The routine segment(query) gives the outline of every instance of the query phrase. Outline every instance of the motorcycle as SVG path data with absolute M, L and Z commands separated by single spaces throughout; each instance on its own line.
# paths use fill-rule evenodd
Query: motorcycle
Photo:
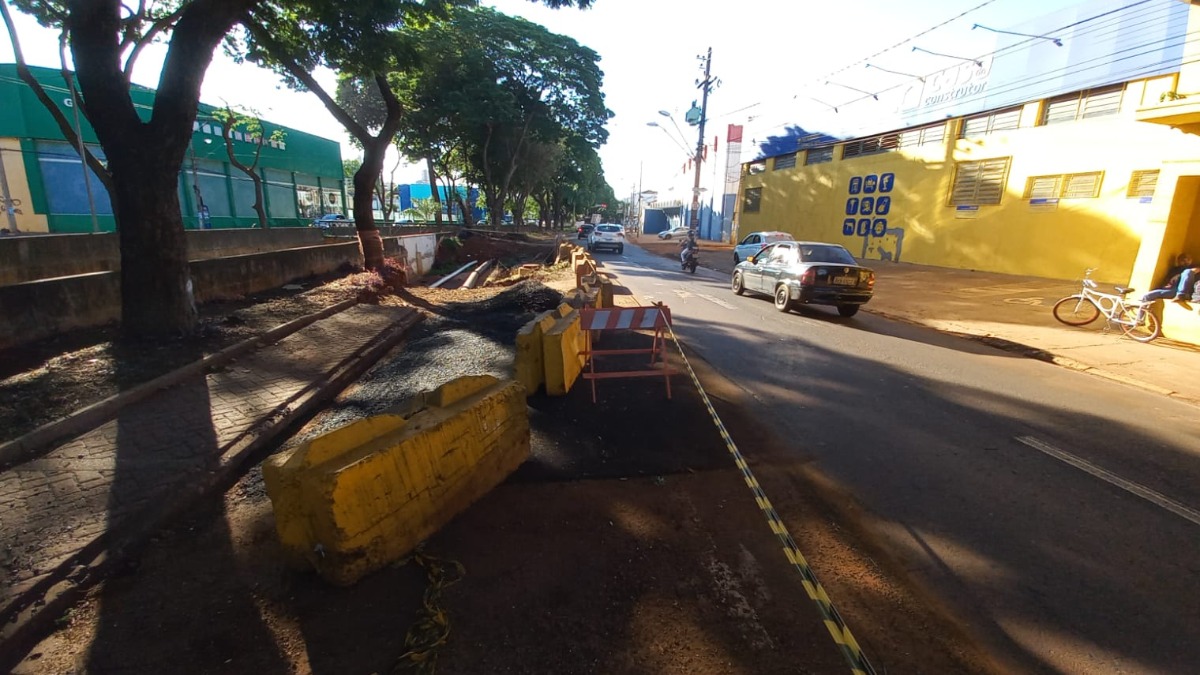
M 694 274 L 698 265 L 697 247 L 687 248 L 685 254 L 681 254 L 681 269 Z

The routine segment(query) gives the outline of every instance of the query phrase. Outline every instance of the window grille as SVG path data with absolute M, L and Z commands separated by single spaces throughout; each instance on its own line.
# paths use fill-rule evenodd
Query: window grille
M 1127 192 L 1127 197 L 1133 198 L 1148 197 L 1152 197 L 1154 193 L 1159 175 L 1159 170 L 1139 170 L 1132 173 Z
M 822 163 L 831 162 L 833 158 L 833 145 L 817 148 L 811 148 L 806 151 L 805 165 L 810 165 Z
M 921 146 L 929 144 L 940 144 L 944 142 L 945 138 L 946 125 L 943 122 L 938 124 L 904 131 L 899 134 L 898 143 L 898 147 L 908 147 Z
M 900 135 L 895 133 L 865 138 L 843 144 L 842 159 L 854 157 L 881 153 L 893 150 L 899 147 Z
M 1041 124 L 1048 125 L 1114 115 L 1119 113 L 1124 91 L 1124 84 L 1098 89 L 1086 90 L 1048 99 L 1043 108 Z
M 957 163 L 954 181 L 952 186 L 950 204 L 955 205 L 999 204 L 1003 195 L 1011 158 L 994 159 Z
M 1094 198 L 1098 197 L 1102 181 L 1102 172 L 1088 172 L 1086 173 L 1068 174 L 1030 177 L 1026 183 L 1025 198 L 1030 199 L 1041 199 L 1062 198 L 1067 199 Z
M 755 188 L 747 188 L 744 193 L 743 210 L 744 213 L 750 213 L 759 212 L 761 207 L 762 187 Z
M 773 164 L 774 170 L 785 169 L 795 167 L 797 162 L 797 153 L 792 153 L 787 155 L 782 155 L 775 158 Z
M 1062 180 L 1062 176 L 1037 176 L 1028 178 L 1025 194 L 1025 198 L 1030 199 L 1046 199 L 1059 197 Z
M 977 115 L 964 119 L 961 136 L 962 138 L 986 135 L 1002 131 L 1011 130 L 1019 128 L 1021 107 L 1010 108 L 1010 109 Z

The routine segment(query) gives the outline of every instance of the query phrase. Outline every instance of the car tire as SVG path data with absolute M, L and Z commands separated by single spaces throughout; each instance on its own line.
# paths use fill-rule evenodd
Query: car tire
M 741 261 L 740 257 L 736 251 L 733 254 L 733 260 L 735 265 L 739 264 Z
M 776 309 L 781 312 L 786 313 L 792 309 L 793 303 L 790 297 L 790 292 L 786 284 L 781 284 L 776 287 L 774 298 L 774 304 Z
M 618 248 L 617 246 L 616 253 L 619 254 L 623 254 L 623 246 L 619 246 Z
M 735 271 L 732 278 L 731 289 L 737 295 L 743 295 L 745 291 L 744 282 L 741 271 Z
M 662 237 L 664 240 L 668 240 L 672 239 L 672 235 L 668 234 L 667 234 Z
M 840 315 L 848 318 L 854 316 L 859 311 L 860 305 L 838 305 L 837 310 Z

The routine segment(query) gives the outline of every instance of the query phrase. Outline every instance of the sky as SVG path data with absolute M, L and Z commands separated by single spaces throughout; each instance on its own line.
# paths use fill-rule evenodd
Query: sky
M 682 116 L 701 96 L 696 84 L 703 73 L 700 56 L 712 48 L 712 74 L 721 81 L 709 96 L 706 142 L 720 136 L 719 160 L 705 163 L 700 178 L 706 190 L 720 182 L 727 124 L 744 126 L 743 162 L 753 158 L 754 142 L 782 132 L 787 124 L 799 124 L 808 131 L 844 135 L 884 131 L 900 126 L 883 106 L 863 94 L 894 86 L 956 63 L 952 56 L 974 57 L 991 51 L 995 35 L 974 25 L 1005 29 L 1059 9 L 1080 4 L 1080 0 L 873 0 L 801 3 L 793 0 L 740 0 L 735 3 L 708 4 L 689 0 L 595 0 L 592 9 L 548 9 L 529 0 L 483 0 L 506 14 L 521 16 L 575 40 L 599 53 L 607 106 L 612 112 L 608 142 L 599 150 L 607 179 L 619 198 L 628 198 L 638 190 L 655 190 L 661 199 L 690 199 L 693 173 L 683 168 L 696 145 L 699 130 L 686 124 Z M 359 156 L 341 127 L 311 93 L 289 91 L 273 73 L 247 64 L 239 65 L 218 52 L 203 84 L 202 100 L 215 106 L 227 102 L 256 110 L 267 120 L 341 142 L 343 158 Z M 57 34 L 16 11 L 17 30 L 28 63 L 58 68 Z M 140 57 L 133 81 L 155 88 L 166 47 L 157 44 Z M 399 181 L 414 182 L 423 172 L 416 166 L 403 168 L 396 174 Z M 0 63 L 14 60 L 8 39 L 0 36 Z M 317 72 L 318 81 L 332 88 L 333 72 Z M 932 56 L 912 47 L 950 55 Z

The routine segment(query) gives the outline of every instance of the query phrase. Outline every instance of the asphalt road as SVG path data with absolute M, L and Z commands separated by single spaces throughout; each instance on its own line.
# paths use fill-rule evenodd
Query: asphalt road
M 1200 410 L 1168 398 L 863 312 L 851 319 L 841 319 L 833 308 L 813 308 L 780 315 L 766 296 L 735 297 L 726 274 L 700 269 L 695 276 L 680 272 L 678 264 L 629 245 L 623 255 L 600 253 L 595 257 L 641 300 L 663 301 L 672 309 L 677 335 L 719 371 L 739 383 L 760 404 L 759 417 L 795 443 L 792 450 L 850 489 L 876 520 L 878 534 L 925 583 L 955 607 L 973 631 L 1023 672 L 1116 673 L 1193 673 L 1200 656 Z

